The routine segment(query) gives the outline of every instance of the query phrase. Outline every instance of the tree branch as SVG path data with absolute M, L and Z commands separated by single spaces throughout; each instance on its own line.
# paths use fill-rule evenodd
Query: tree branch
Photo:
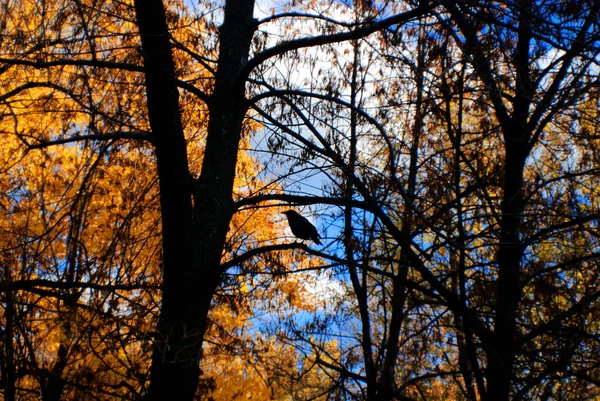
M 351 31 L 339 33 L 321 35 L 286 41 L 256 54 L 244 67 L 238 76 L 238 80 L 246 78 L 253 69 L 268 59 L 290 51 L 311 47 L 342 42 L 349 40 L 354 40 L 366 37 L 373 33 L 391 26 L 405 23 L 423 15 L 432 8 L 428 1 L 425 0 L 420 2 L 419 6 L 412 10 L 373 22 L 364 25 Z
M 132 131 L 130 132 L 117 132 L 113 134 L 100 134 L 78 135 L 72 137 L 46 141 L 40 141 L 36 144 L 29 144 L 27 145 L 29 149 L 39 149 L 48 147 L 58 145 L 80 141 L 93 140 L 105 141 L 109 140 L 128 139 L 146 140 L 151 141 L 151 137 L 149 133 L 138 131 Z
M 57 289 L 87 288 L 92 289 L 110 291 L 120 290 L 159 289 L 159 285 L 133 284 L 112 284 L 114 285 L 92 283 L 90 282 L 61 282 L 43 279 L 32 279 L 30 280 L 6 281 L 7 280 L 0 281 L 0 292 L 4 292 L 24 290 L 32 290 L 38 287 Z
M 308 250 L 308 245 L 301 243 L 287 243 L 285 244 L 278 244 L 265 246 L 254 248 L 240 255 L 236 256 L 230 260 L 226 262 L 221 264 L 220 268 L 224 271 L 234 266 L 238 265 L 247 261 L 254 257 L 262 254 L 279 250 L 300 249 Z

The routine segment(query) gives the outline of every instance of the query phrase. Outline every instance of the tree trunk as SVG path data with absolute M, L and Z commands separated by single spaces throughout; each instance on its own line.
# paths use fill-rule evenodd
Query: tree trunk
M 505 143 L 504 193 L 501 207 L 500 238 L 497 257 L 498 273 L 493 344 L 488 349 L 488 363 L 486 400 L 491 401 L 508 401 L 510 398 L 515 358 L 517 353 L 516 345 L 517 339 L 516 325 L 518 309 L 522 291 L 521 266 L 524 247 L 520 237 L 525 206 L 524 187 L 524 169 L 530 146 L 531 131 L 528 127 L 529 110 L 535 93 L 535 87 L 531 79 L 530 62 L 530 51 L 532 36 L 531 29 L 531 0 L 520 2 L 519 16 L 518 39 L 514 61 L 516 72 L 516 91 L 514 99 L 512 118 L 502 124 Z
M 3 400 L 12 401 L 16 400 L 16 368 L 14 356 L 14 321 L 15 319 L 14 294 L 11 290 L 5 293 L 4 305 L 5 329 L 3 333 L 4 337 L 4 350 L 2 372 L 2 378 L 4 390 L 4 396 Z M 12 275 L 9 262 L 5 268 L 5 272 L 4 279 L 8 282 L 12 282 Z
M 400 337 L 402 328 L 406 315 L 406 304 L 408 295 L 406 284 L 411 264 L 405 248 L 403 248 L 397 272 L 394 278 L 391 305 L 391 315 L 387 342 L 385 350 L 386 354 L 381 371 L 377 400 L 384 401 L 394 401 L 396 392 L 396 371 L 400 346 Z M 425 51 L 421 43 L 417 47 L 417 67 L 415 71 L 416 91 L 414 123 L 412 129 L 412 141 L 410 151 L 410 159 L 407 188 L 405 190 L 406 196 L 405 203 L 413 205 L 416 199 L 417 178 L 419 173 L 419 150 L 426 109 L 423 98 L 424 88 L 424 72 L 427 68 L 425 64 Z M 414 236 L 414 214 L 411 207 L 407 205 L 402 214 L 402 223 L 401 230 L 404 237 L 412 240 Z
M 227 1 L 224 21 L 221 31 L 221 49 L 214 92 L 209 105 L 210 115 L 207 140 L 200 179 L 194 180 L 190 175 L 187 160 L 186 146 L 179 108 L 179 97 L 164 8 L 161 0 L 135 0 L 135 6 L 137 21 L 141 37 L 146 79 L 148 109 L 159 177 L 163 244 L 163 274 L 161 311 L 154 340 L 150 382 L 145 400 L 193 400 L 198 385 L 202 344 L 207 326 L 207 318 L 213 295 L 221 280 L 220 261 L 232 212 L 232 192 L 242 123 L 247 109 L 244 81 L 238 74 L 248 57 L 249 45 L 257 24 L 252 19 L 254 0 Z
M 506 157 L 504 177 L 504 190 L 502 208 L 500 243 L 497 256 L 498 270 L 496 305 L 496 313 L 494 329 L 493 344 L 488 344 L 487 354 L 488 358 L 486 401 L 508 401 L 510 397 L 510 390 L 516 353 L 515 344 L 515 331 L 518 306 L 521 296 L 521 260 L 523 252 L 523 247 L 520 241 L 520 232 L 524 207 L 523 186 L 523 176 L 527 145 L 527 141 L 516 139 L 506 143 Z
M 177 88 L 164 8 L 161 0 L 139 1 L 135 2 L 136 16 L 141 38 L 146 80 L 148 110 L 159 178 L 163 248 L 163 274 L 161 311 L 154 339 L 150 384 L 146 397 L 150 400 L 163 400 L 168 399 L 191 400 L 195 394 L 199 373 L 199 356 L 204 326 L 199 323 L 201 317 L 194 305 L 194 296 L 190 292 L 193 288 L 193 273 L 196 266 L 193 256 L 193 239 L 191 183 L 187 162 L 186 145 L 179 110 L 179 97 Z

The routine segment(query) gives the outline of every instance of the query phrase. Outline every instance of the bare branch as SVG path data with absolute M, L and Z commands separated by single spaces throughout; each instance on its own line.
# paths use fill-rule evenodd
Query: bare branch
M 346 32 L 332 34 L 328 34 L 286 41 L 275 46 L 267 49 L 257 54 L 247 63 L 238 76 L 238 80 L 246 78 L 253 69 L 268 59 L 290 51 L 311 47 L 359 39 L 370 35 L 373 33 L 391 26 L 405 23 L 426 14 L 431 8 L 429 1 L 422 1 L 419 6 L 412 10 L 402 13 L 380 20 L 365 24 L 353 30 Z M 434 6 L 437 3 L 433 2 Z
M 153 289 L 157 290 L 159 286 L 143 284 L 102 284 L 87 282 L 61 282 L 43 279 L 32 279 L 33 280 L 4 281 L 0 281 L 0 292 L 16 291 L 23 290 L 33 290 L 40 287 L 44 288 L 61 289 L 85 288 L 108 291 L 123 290 Z
M 28 149 L 39 149 L 73 142 L 93 140 L 103 141 L 125 139 L 134 139 L 151 141 L 150 133 L 138 131 L 139 132 L 132 131 L 130 132 L 118 132 L 111 134 L 100 134 L 78 135 L 70 137 L 47 141 L 40 141 L 35 144 L 28 144 Z

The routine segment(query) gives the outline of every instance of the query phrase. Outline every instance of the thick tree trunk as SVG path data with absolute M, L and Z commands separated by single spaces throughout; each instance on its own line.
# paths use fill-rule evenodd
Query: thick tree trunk
M 148 110 L 155 148 L 160 187 L 163 243 L 163 274 L 161 311 L 155 335 L 149 388 L 145 400 L 192 400 L 197 391 L 202 344 L 207 326 L 207 317 L 214 292 L 220 283 L 221 275 L 220 260 L 232 212 L 232 193 L 241 128 L 247 107 L 244 90 L 244 79 L 237 76 L 248 56 L 250 42 L 257 24 L 253 19 L 253 0 L 236 0 L 227 2 L 224 21 L 221 31 L 221 49 L 215 87 L 209 106 L 210 117 L 201 177 L 196 181 L 190 175 L 187 160 L 186 146 L 179 109 L 179 97 L 164 8 L 161 0 L 135 0 L 135 9 L 141 37 L 146 79 Z
M 141 38 L 146 80 L 148 110 L 159 178 L 163 245 L 163 274 L 161 311 L 155 335 L 149 388 L 145 398 L 149 400 L 191 400 L 196 392 L 199 370 L 199 357 L 204 329 L 203 316 L 196 304 L 194 288 L 194 272 L 197 268 L 194 258 L 192 213 L 191 180 L 188 169 L 186 147 L 179 109 L 179 98 L 164 8 L 161 0 L 137 0 L 135 4 L 137 21 Z

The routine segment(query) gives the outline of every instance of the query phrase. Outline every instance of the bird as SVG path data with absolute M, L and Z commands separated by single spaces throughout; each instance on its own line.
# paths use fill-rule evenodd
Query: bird
M 317 230 L 315 226 L 309 222 L 306 218 L 302 216 L 294 210 L 288 210 L 283 212 L 286 216 L 291 230 L 295 237 L 305 240 L 309 239 L 316 243 L 316 244 L 321 245 L 320 237 Z

